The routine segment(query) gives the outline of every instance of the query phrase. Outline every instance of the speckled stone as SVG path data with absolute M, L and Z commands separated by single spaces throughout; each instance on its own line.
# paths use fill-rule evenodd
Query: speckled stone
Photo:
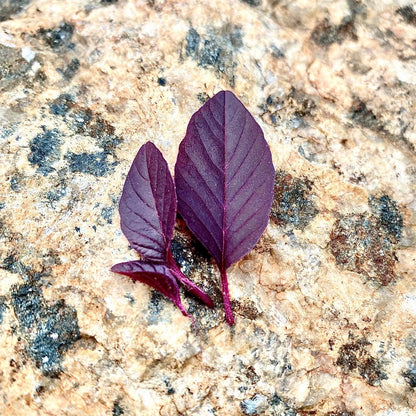
M 111 0 L 12 0 L 0 2 L 0 350 L 0 415 L 5 416 L 161 415 L 206 416 L 268 415 L 273 416 L 410 416 L 416 414 L 416 91 L 416 7 L 410 3 L 395 1 L 233 0 L 229 1 Z M 224 323 L 218 271 L 211 258 L 178 220 L 172 250 L 183 271 L 210 294 L 217 306 L 211 311 L 183 292 L 182 301 L 195 318 L 198 331 L 168 300 L 147 287 L 109 271 L 112 264 L 137 258 L 120 231 L 117 205 L 127 170 L 140 146 L 150 139 L 160 148 L 172 168 L 190 116 L 211 96 L 223 89 L 233 90 L 261 125 L 272 151 L 276 171 L 275 196 L 269 226 L 255 249 L 229 270 L 230 290 L 237 323 L 231 328 Z

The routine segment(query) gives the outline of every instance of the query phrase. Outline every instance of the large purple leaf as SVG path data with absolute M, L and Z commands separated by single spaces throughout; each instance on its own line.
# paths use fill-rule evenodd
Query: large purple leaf
M 138 251 L 146 260 L 158 262 L 167 262 L 176 214 L 176 198 L 174 184 L 167 164 L 160 151 L 149 141 L 141 147 L 134 160 L 126 179 L 119 205 L 121 228 L 124 234 L 130 243 L 131 247 Z
M 257 242 L 266 228 L 273 197 L 274 169 L 270 150 L 260 127 L 241 102 L 230 91 L 221 91 L 203 105 L 192 117 L 189 123 L 185 137 L 181 143 L 175 169 L 175 180 L 179 211 L 190 229 L 211 253 L 218 264 L 221 273 L 227 322 L 234 323 L 229 302 L 226 269 L 250 251 Z
M 185 316 L 190 317 L 181 302 L 179 288 L 176 279 L 167 265 L 151 263 L 137 260 L 115 264 L 111 269 L 112 272 L 118 273 L 129 277 L 136 281 L 139 281 L 150 286 L 171 300 L 181 311 Z

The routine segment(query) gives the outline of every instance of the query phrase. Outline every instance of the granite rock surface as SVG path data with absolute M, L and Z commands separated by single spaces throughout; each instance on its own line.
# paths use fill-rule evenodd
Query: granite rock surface
M 379 416 L 408 416 L 416 414 L 416 43 L 416 5 L 400 1 L 233 0 L 229 1 L 111 0 L 7 0 L 0 2 L 0 410 L 2 416 L 162 415 Z M 138 148 L 149 139 L 161 149 L 173 171 L 177 150 L 191 115 L 211 96 L 223 89 L 233 90 L 258 121 L 271 148 L 276 169 L 275 195 L 268 228 L 253 251 L 228 271 L 236 323 L 231 329 L 224 323 L 218 272 L 211 258 L 178 220 L 172 250 L 183 271 L 210 294 L 217 305 L 213 311 L 183 293 L 184 305 L 195 317 L 198 330 L 170 302 L 150 288 L 108 271 L 114 263 L 138 258 L 120 231 L 117 204 L 126 174 Z

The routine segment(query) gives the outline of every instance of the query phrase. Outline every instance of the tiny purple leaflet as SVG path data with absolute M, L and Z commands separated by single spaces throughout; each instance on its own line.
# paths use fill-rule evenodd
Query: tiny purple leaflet
M 209 100 L 191 117 L 185 137 L 181 143 L 175 168 L 175 180 L 179 211 L 189 228 L 213 256 L 219 268 L 221 277 L 224 306 L 227 323 L 232 326 L 234 321 L 228 289 L 226 269 L 247 254 L 255 245 L 263 233 L 267 225 L 273 198 L 274 177 L 275 173 L 270 150 L 260 127 L 248 111 L 232 92 L 222 90 Z
M 174 261 L 170 248 L 175 223 L 177 202 L 174 183 L 167 164 L 160 151 L 150 141 L 141 147 L 134 160 L 126 178 L 119 204 L 120 221 L 122 231 L 133 248 L 140 253 L 145 261 L 133 261 L 117 264 L 110 268 L 113 272 L 129 276 L 133 279 L 149 285 L 170 299 L 181 310 L 183 314 L 189 317 L 180 300 L 177 279 L 184 285 L 185 289 L 192 293 L 209 306 L 214 307 L 211 298 L 184 275 Z

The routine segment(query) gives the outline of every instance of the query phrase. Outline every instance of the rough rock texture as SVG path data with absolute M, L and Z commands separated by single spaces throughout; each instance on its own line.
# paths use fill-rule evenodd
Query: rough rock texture
M 162 415 L 384 416 L 416 414 L 416 105 L 416 5 L 402 1 L 208 0 L 73 0 L 0 1 L 0 391 L 1 416 Z M 271 223 L 256 248 L 229 271 L 230 289 L 237 324 L 231 328 L 225 325 L 216 266 L 179 220 L 172 249 L 184 272 L 211 294 L 217 305 L 212 312 L 191 297 L 183 295 L 185 305 L 195 317 L 198 333 L 171 303 L 145 286 L 108 271 L 114 263 L 137 258 L 120 231 L 117 203 L 126 173 L 138 148 L 149 139 L 161 149 L 172 168 L 191 113 L 220 89 L 233 89 L 259 122 L 271 147 L 277 172 Z

